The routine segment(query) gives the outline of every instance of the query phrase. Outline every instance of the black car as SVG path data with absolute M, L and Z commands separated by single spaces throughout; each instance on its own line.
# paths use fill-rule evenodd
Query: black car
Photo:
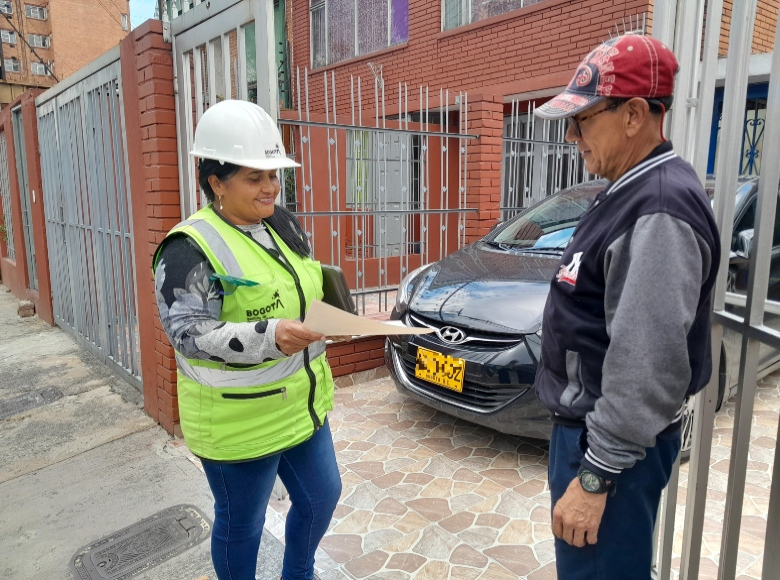
M 580 184 L 549 197 L 497 227 L 489 235 L 435 263 L 411 272 L 401 283 L 392 317 L 410 326 L 433 328 L 434 334 L 388 337 L 384 358 L 399 391 L 445 413 L 509 434 L 548 439 L 552 430 L 548 411 L 542 406 L 532 386 L 540 353 L 542 313 L 551 281 L 559 265 L 559 260 L 581 216 L 607 184 L 601 180 Z M 745 269 L 749 256 L 757 187 L 756 180 L 741 183 L 736 202 L 734 240 L 729 277 L 731 291 L 744 293 Z M 720 372 L 720 405 L 736 388 L 739 353 L 739 336 L 725 332 Z M 686 404 L 683 450 L 687 455 L 692 441 L 692 399 Z M 767 348 L 762 353 L 762 375 L 777 367 L 778 352 Z M 770 298 L 780 294 L 780 260 L 773 260 Z M 733 294 L 730 308 L 739 310 L 739 297 Z M 775 242 L 780 256 L 780 218 Z

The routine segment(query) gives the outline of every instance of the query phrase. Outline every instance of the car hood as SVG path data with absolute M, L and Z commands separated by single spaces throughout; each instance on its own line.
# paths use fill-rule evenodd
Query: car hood
M 416 283 L 409 305 L 411 311 L 434 321 L 485 332 L 516 334 L 528 334 L 539 330 L 551 279 L 559 266 L 560 254 L 550 254 L 511 252 L 495 249 L 483 242 L 477 242 L 450 255 L 424 272 Z

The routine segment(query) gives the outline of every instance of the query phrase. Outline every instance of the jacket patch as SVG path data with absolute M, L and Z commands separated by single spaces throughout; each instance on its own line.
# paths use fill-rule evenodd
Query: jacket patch
M 577 278 L 583 252 L 578 252 L 573 255 L 571 263 L 565 266 L 561 266 L 556 278 L 558 282 L 564 282 L 576 287 Z
M 267 306 L 257 309 L 246 309 L 247 321 L 254 321 L 263 320 L 269 317 L 269 315 L 276 310 L 284 308 L 284 306 L 280 298 L 280 292 L 277 290 L 274 294 L 271 301 Z

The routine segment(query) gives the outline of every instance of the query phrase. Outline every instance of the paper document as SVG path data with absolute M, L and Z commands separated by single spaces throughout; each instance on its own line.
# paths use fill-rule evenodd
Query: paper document
M 306 315 L 304 325 L 309 330 L 321 333 L 326 336 L 374 336 L 397 335 L 424 334 L 434 332 L 429 328 L 417 328 L 400 325 L 397 321 L 387 322 L 381 322 L 360 317 L 315 299 Z

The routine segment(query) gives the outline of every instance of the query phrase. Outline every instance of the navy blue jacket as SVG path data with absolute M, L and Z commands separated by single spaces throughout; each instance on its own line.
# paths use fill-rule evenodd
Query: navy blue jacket
M 534 386 L 556 422 L 585 423 L 589 435 L 583 465 L 611 480 L 644 456 L 646 448 L 654 446 L 655 436 L 679 422 L 683 399 L 705 387 L 711 374 L 711 294 L 716 278 L 720 255 L 719 236 L 709 200 L 692 167 L 674 154 L 670 143 L 664 143 L 600 194 L 581 219 L 552 282 L 543 317 L 542 355 Z

